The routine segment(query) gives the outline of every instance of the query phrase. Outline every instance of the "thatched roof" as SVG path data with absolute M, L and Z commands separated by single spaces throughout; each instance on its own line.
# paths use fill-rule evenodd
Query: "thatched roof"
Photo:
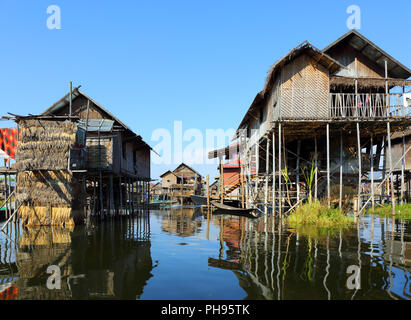
M 390 78 L 386 79 L 384 78 L 357 78 L 358 82 L 358 88 L 385 88 L 385 81 L 387 80 L 388 87 L 403 86 L 407 86 L 411 85 L 411 81 L 409 80 Z M 332 76 L 330 79 L 330 86 L 347 86 L 347 87 L 355 85 L 355 78 L 351 77 L 336 76 Z
M 238 134 L 238 130 L 248 121 L 265 102 L 268 97 L 268 94 L 271 89 L 276 75 L 284 66 L 303 54 L 307 54 L 315 59 L 318 63 L 322 65 L 332 73 L 334 73 L 340 69 L 345 67 L 337 61 L 314 46 L 307 41 L 305 41 L 299 45 L 282 58 L 272 65 L 269 70 L 263 90 L 257 94 L 247 112 L 238 127 L 236 135 Z
M 341 45 L 348 44 L 372 61 L 384 69 L 385 67 L 385 61 L 387 61 L 388 72 L 388 76 L 394 78 L 408 79 L 411 75 L 411 70 L 402 64 L 371 41 L 355 30 L 351 30 L 323 49 L 323 52 L 328 53 L 335 47 Z

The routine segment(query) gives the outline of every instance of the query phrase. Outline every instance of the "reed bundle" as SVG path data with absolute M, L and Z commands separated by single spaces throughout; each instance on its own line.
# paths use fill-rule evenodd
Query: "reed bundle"
M 62 170 L 67 169 L 69 153 L 69 150 L 76 144 L 77 131 L 77 127 L 75 123 L 69 122 L 53 121 L 31 120 L 22 120 L 18 122 L 21 127 L 19 142 L 18 141 L 16 156 L 16 169 L 20 171 L 27 170 Z
M 69 207 L 65 207 L 25 206 L 21 206 L 19 212 L 19 216 L 23 224 L 23 225 L 32 227 L 33 226 L 70 226 L 74 225 L 74 220 L 72 214 L 72 209 Z

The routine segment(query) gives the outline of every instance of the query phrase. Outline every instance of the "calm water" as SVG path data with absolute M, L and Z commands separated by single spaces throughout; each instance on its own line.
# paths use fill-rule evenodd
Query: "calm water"
M 257 220 L 228 216 L 202 214 L 199 209 L 182 208 L 173 210 L 158 210 L 140 213 L 138 217 L 88 226 L 79 226 L 72 230 L 53 228 L 41 228 L 25 230 L 8 230 L 9 238 L 0 232 L 0 299 L 411 299 L 411 222 L 366 216 L 355 228 L 343 230 L 331 230 L 314 228 L 298 230 L 290 229 L 286 224 L 268 217 Z M 57 265 L 61 268 L 62 281 L 60 290 L 48 290 L 46 284 L 49 274 L 45 271 L 49 265 Z M 347 288 L 347 268 L 351 265 L 361 266 L 361 289 L 351 290 Z

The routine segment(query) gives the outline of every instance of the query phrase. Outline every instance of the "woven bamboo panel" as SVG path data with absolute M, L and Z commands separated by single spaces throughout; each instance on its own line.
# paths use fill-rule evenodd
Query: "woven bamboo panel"
M 288 64 L 282 69 L 281 76 L 282 80 L 281 91 L 281 114 L 282 118 L 299 119 L 320 119 L 328 117 L 328 71 L 322 66 L 315 63 L 312 58 L 306 55 L 302 55 Z
M 94 169 L 99 168 L 106 169 L 111 167 L 113 163 L 113 144 L 111 138 L 100 138 L 100 146 L 98 140 L 94 139 L 88 139 L 87 142 L 87 168 L 92 168 Z

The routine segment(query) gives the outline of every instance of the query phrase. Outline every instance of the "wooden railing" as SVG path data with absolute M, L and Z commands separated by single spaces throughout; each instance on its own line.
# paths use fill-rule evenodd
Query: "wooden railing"
M 405 101 L 402 94 L 396 94 L 392 93 L 388 94 L 362 94 L 340 93 L 330 93 L 329 106 L 330 118 L 379 118 L 402 117 L 406 117 L 411 116 L 411 109 Z

